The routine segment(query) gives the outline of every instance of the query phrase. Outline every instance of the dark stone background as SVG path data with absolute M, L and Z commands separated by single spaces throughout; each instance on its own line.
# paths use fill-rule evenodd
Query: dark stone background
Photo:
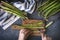
M 57 13 L 57 14 L 49 18 L 49 23 L 52 19 L 53 20 L 56 22 L 54 24 L 47 28 L 46 34 L 50 36 L 50 38 L 51 36 L 53 40 L 60 40 L 60 12 Z M 0 40 L 18 40 L 19 30 L 15 30 L 11 29 L 11 28 L 10 26 L 7 30 L 3 30 L 0 26 Z M 28 16 L 28 18 L 33 19 L 44 20 L 42 17 L 37 15 L 38 12 L 36 11 L 31 15 L 32 14 L 27 14 Z M 41 37 L 30 37 L 27 39 L 32 40 L 41 40 Z M 22 21 L 21 20 L 20 18 L 19 20 L 17 20 L 14 24 L 20 25 Z M 39 0 L 40 2 L 42 1 L 40 0 Z M 10 2 L 11 0 L 8 1 Z M 47 21 L 46 23 L 48 23 Z M 14 0 L 14 1 L 15 1 L 16 0 Z

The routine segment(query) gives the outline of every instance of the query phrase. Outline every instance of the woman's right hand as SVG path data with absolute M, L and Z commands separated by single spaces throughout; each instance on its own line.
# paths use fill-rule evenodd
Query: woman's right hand
M 45 34 L 45 29 L 44 29 L 42 30 L 41 31 L 41 36 L 42 40 L 51 40 L 53 39 Z

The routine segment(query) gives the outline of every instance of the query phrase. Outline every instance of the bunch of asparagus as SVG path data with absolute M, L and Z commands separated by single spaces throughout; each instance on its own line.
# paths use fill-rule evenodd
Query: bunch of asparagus
M 19 9 L 12 5 L 7 2 L 1 1 L 0 8 L 1 8 L 8 12 L 20 17 L 24 19 L 26 16 L 25 17 L 26 13 L 19 10 Z
M 40 15 L 41 15 L 46 19 L 47 19 L 53 15 L 54 15 L 58 12 L 60 11 L 60 0 L 48 0 L 48 1 L 42 4 L 38 9 L 39 13 L 40 11 Z

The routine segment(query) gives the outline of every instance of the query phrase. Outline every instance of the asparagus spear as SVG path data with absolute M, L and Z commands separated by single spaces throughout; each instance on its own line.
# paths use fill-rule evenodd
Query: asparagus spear
M 47 28 L 55 22 L 52 21 L 48 23 L 45 27 L 46 28 Z
M 18 12 L 22 14 L 25 13 L 19 10 L 19 9 L 12 5 L 6 2 L 2 1 L 1 0 L 2 5 L 9 8 Z
M 26 26 L 29 27 L 37 27 L 44 26 L 44 21 L 38 21 L 33 23 L 32 24 L 33 20 L 31 23 L 31 21 L 29 21 L 30 23 L 26 22 L 28 23 L 24 23 L 27 21 L 23 22 L 23 24 L 22 25 L 26 27 Z
M 27 17 L 24 15 L 26 15 L 25 12 L 20 11 L 20 10 L 15 7 L 14 6 L 2 1 L 2 5 L 0 7 L 6 11 L 18 16 L 22 18 L 23 18 Z
M 0 6 L 1 8 L 10 13 L 14 13 L 13 14 L 18 16 L 24 18 L 25 16 L 21 14 L 19 14 L 19 12 L 13 10 L 3 6 Z

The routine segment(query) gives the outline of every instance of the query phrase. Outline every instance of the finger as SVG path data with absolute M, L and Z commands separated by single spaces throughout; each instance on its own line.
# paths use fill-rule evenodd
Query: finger
M 19 33 L 24 35 L 24 39 L 28 39 L 26 38 L 32 33 L 31 30 L 26 29 L 23 29 L 19 30 L 23 33 Z
M 51 37 L 47 37 L 47 40 L 52 40 L 52 38 Z
M 52 38 L 47 36 L 48 35 L 44 35 L 40 37 L 42 37 L 42 40 L 52 40 Z
M 29 34 L 33 32 L 31 30 L 27 30 L 26 32 L 25 30 L 25 34 Z
M 45 36 L 45 34 L 44 33 L 40 33 L 42 38 L 46 37 Z
M 44 29 L 41 29 L 40 32 L 43 33 L 47 30 Z
M 25 34 L 28 35 L 33 34 L 31 33 L 33 32 L 29 31 Z
M 20 33 L 23 33 L 25 35 L 30 32 L 32 31 L 27 29 L 26 29 L 22 29 L 21 28 Z
M 26 40 L 28 36 L 29 36 L 33 33 L 32 32 L 28 32 L 25 36 L 26 36 L 25 39 Z
M 20 33 L 22 33 L 26 32 L 26 29 L 22 29 L 21 28 Z

